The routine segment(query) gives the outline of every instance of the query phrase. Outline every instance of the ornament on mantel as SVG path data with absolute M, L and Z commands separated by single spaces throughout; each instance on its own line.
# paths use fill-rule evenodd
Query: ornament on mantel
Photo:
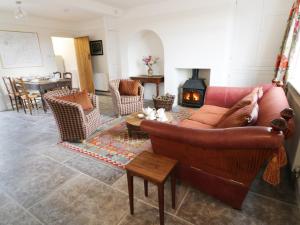
M 158 62 L 159 58 L 160 57 L 146 56 L 148 57 L 144 57 L 142 60 L 148 68 L 148 76 L 152 76 L 153 75 L 153 71 L 152 66 Z

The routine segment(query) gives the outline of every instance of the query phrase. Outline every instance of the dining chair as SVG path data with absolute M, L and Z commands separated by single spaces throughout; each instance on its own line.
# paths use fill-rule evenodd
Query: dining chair
M 25 114 L 27 113 L 26 110 L 26 108 L 28 108 L 30 112 L 31 116 L 32 114 L 32 110 L 34 109 L 34 105 L 38 111 L 38 107 L 37 100 L 41 102 L 41 98 L 40 94 L 36 93 L 31 93 L 28 91 L 22 78 L 15 78 L 14 81 L 16 89 L 19 94 L 21 101 L 22 105 L 24 109 Z
M 16 88 L 13 81 L 10 77 L 4 76 L 6 77 L 2 77 L 3 81 L 7 91 L 10 101 L 12 109 L 15 110 L 14 105 L 16 106 L 17 112 L 19 112 L 19 103 L 21 103 L 20 98 L 20 96 L 16 89 Z
M 53 72 L 54 77 L 56 78 L 57 73 L 58 74 L 60 79 L 63 78 L 61 72 L 57 71 L 55 72 Z
M 63 78 L 66 79 L 72 79 L 72 73 L 70 72 L 64 72 L 63 74 Z

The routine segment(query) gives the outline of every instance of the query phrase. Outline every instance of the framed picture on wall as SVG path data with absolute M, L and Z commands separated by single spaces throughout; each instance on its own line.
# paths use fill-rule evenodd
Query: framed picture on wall
M 94 56 L 99 55 L 103 55 L 103 47 L 102 40 L 97 40 L 95 41 L 90 41 L 90 47 L 91 55 Z

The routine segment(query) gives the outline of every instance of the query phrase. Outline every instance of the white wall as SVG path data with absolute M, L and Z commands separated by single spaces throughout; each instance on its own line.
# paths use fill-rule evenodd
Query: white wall
M 78 71 L 76 55 L 74 43 L 74 39 L 72 38 L 52 37 L 52 40 L 53 48 L 55 56 L 60 56 L 63 58 L 64 64 L 64 71 L 58 71 L 61 72 L 71 72 L 72 74 L 72 87 L 74 88 L 78 88 L 80 87 L 79 82 Z
M 154 32 L 145 30 L 135 34 L 129 41 L 128 46 L 128 76 L 148 75 L 147 74 L 148 67 L 143 63 L 142 58 L 150 55 L 154 57 L 159 57 L 158 63 L 153 65 L 153 75 L 164 75 L 164 52 L 162 43 L 158 36 Z M 156 84 L 145 84 L 145 99 L 152 99 L 152 95 L 156 95 Z M 164 93 L 164 86 L 162 83 L 160 86 L 160 93 Z
M 221 85 L 242 86 L 251 85 L 263 82 L 268 82 L 273 78 L 275 59 L 280 46 L 289 12 L 293 0 L 212 0 L 208 1 L 190 0 L 168 0 L 157 3 L 138 7 L 130 10 L 117 20 L 107 17 L 103 19 L 81 23 L 66 23 L 61 21 L 47 20 L 39 18 L 29 18 L 25 22 L 17 23 L 10 14 L 0 13 L 0 29 L 38 32 L 40 40 L 43 62 L 43 67 L 8 70 L 0 69 L 1 75 L 36 75 L 48 74 L 56 70 L 50 36 L 71 37 L 89 35 L 91 40 L 102 39 L 104 46 L 104 56 L 93 56 L 94 73 L 104 74 L 106 80 L 130 76 L 128 65 L 128 44 L 132 36 L 142 30 L 151 30 L 158 34 L 164 46 L 164 58 L 165 92 L 177 94 L 178 88 L 183 81 L 181 71 L 177 69 L 199 68 L 210 69 L 210 85 Z M 0 103 L 0 111 L 4 105 Z
M 106 38 L 106 51 L 109 75 L 109 80 L 111 80 L 118 79 L 122 77 L 121 72 L 120 48 L 120 41 L 122 38 L 117 27 L 118 20 L 116 18 L 110 17 L 105 17 L 104 19 Z
M 243 86 L 252 85 L 269 82 L 273 79 L 275 62 L 282 42 L 285 29 L 286 28 L 289 11 L 292 5 L 293 0 L 238 0 L 235 12 L 234 36 L 232 40 L 231 61 L 230 69 L 228 79 L 228 85 L 235 86 Z
M 221 4 L 209 5 L 201 9 L 201 5 L 187 11 L 183 11 L 170 14 L 149 15 L 148 17 L 135 18 L 132 11 L 125 20 L 124 17 L 120 22 L 121 49 L 122 65 L 122 74 L 128 74 L 128 54 L 127 50 L 130 37 L 141 30 L 151 30 L 158 34 L 162 41 L 164 48 L 164 57 L 165 91 L 177 95 L 179 86 L 182 82 L 179 72 L 176 68 L 198 68 L 211 69 L 211 84 L 216 85 L 221 85 L 226 83 L 226 79 L 228 63 L 229 46 L 231 42 L 230 36 L 233 18 L 233 13 L 234 9 L 232 1 L 226 1 Z M 147 8 L 138 8 L 135 13 L 142 12 L 146 12 Z M 157 8 L 162 7 L 159 4 Z
M 122 66 L 122 75 L 127 78 L 129 70 L 128 61 L 128 45 L 130 37 L 142 30 L 151 30 L 158 34 L 162 41 L 164 47 L 165 69 L 165 91 L 178 95 L 178 87 L 183 83 L 181 71 L 176 68 L 199 68 L 210 69 L 210 85 L 233 86 L 247 86 L 271 81 L 274 71 L 275 58 L 278 53 L 285 28 L 292 0 L 255 0 L 251 1 L 243 0 L 223 0 L 201 1 L 192 0 L 184 1 L 175 0 L 139 7 L 131 10 L 119 20 L 120 42 Z
M 13 18 L 12 14 L 1 12 L 0 15 L 0 30 L 24 31 L 29 32 L 37 32 L 38 34 L 43 61 L 43 65 L 40 67 L 34 67 L 10 69 L 3 69 L 0 64 L 0 76 L 40 76 L 52 74 L 57 69 L 55 61 L 55 55 L 53 50 L 51 37 L 70 37 L 70 38 L 82 36 L 89 36 L 91 40 L 103 40 L 104 54 L 103 56 L 93 56 L 92 61 L 94 73 L 94 78 L 100 78 L 102 86 L 101 86 L 100 90 L 108 90 L 108 80 L 111 78 L 120 78 L 120 73 L 118 39 L 118 32 L 113 30 L 112 19 L 107 19 L 109 25 L 106 25 L 106 20 L 100 19 L 78 23 L 79 22 L 68 22 L 57 20 L 44 19 L 39 17 L 35 17 L 30 15 L 24 20 L 18 21 Z M 10 108 L 7 95 L 2 80 L 0 83 L 0 111 Z M 110 41 L 107 41 L 107 37 L 109 37 Z M 109 78 L 109 74 L 113 75 Z M 108 61 L 108 56 L 110 60 Z
M 154 57 L 159 57 L 158 63 L 153 65 L 153 75 L 159 75 L 164 74 L 164 59 L 163 46 L 158 36 L 154 32 L 150 31 L 141 31 L 133 36 L 130 40 L 128 46 L 128 70 L 130 75 L 147 75 L 148 67 L 143 63 L 142 58 L 150 55 Z
M 3 76 L 39 76 L 48 75 L 57 70 L 55 62 L 54 52 L 52 46 L 51 36 L 62 36 L 71 37 L 75 35 L 75 33 L 72 29 L 73 24 L 66 24 L 60 21 L 41 19 L 43 18 L 28 17 L 23 21 L 16 21 L 11 14 L 1 13 L 0 14 L 0 30 L 22 31 L 31 32 L 37 32 L 39 40 L 41 52 L 43 63 L 43 65 L 39 67 L 28 67 L 24 68 L 4 69 L 0 64 L 0 78 Z M 3 82 L 1 80 L 0 91 L 0 111 L 10 108 L 10 104 L 8 104 L 8 99 L 7 94 L 4 88 Z

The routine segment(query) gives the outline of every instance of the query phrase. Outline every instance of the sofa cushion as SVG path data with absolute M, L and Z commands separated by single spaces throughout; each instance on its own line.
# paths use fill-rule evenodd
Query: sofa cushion
M 261 87 L 256 87 L 248 94 L 242 98 L 231 107 L 222 117 L 219 121 L 228 121 L 225 119 L 235 112 L 244 107 L 248 105 L 255 104 L 261 97 L 262 99 L 263 93 L 263 88 Z
M 256 87 L 258 88 L 254 88 L 253 91 L 241 99 L 232 107 L 224 114 L 224 117 L 228 116 L 238 110 L 248 105 L 256 103 L 260 97 L 261 98 L 263 96 L 263 92 L 262 88 Z
M 258 116 L 258 112 L 259 108 L 257 103 L 255 101 L 253 104 L 247 105 L 237 110 L 230 115 L 220 120 L 220 121 L 216 126 L 216 128 L 221 128 L 238 127 L 250 125 L 252 125 L 256 123 Z
M 75 92 L 75 93 L 68 95 L 55 97 L 58 99 L 62 100 L 76 103 L 80 105 L 81 105 L 83 110 L 87 110 L 88 111 L 93 109 L 93 106 L 91 101 L 86 90 L 84 90 L 80 92 Z
M 200 108 L 200 109 L 193 113 L 191 117 L 188 119 L 190 120 L 198 122 L 212 126 L 214 126 L 218 123 L 221 118 L 228 110 L 229 109 L 221 107 L 209 105 L 205 105 Z
M 214 128 L 213 126 L 199 122 L 187 119 L 184 120 L 180 122 L 179 122 L 178 126 L 190 128 L 199 129 L 210 129 Z
M 119 89 L 120 95 L 131 96 L 138 96 L 139 94 L 139 81 L 133 80 L 120 80 Z
M 254 87 L 217 87 L 209 86 L 208 88 L 207 86 L 204 102 L 205 105 L 214 105 L 222 107 L 230 108 L 231 107 L 238 101 L 245 96 L 253 91 Z M 264 93 L 266 93 L 273 87 L 271 83 L 267 84 L 263 84 L 259 86 L 261 86 Z
M 221 107 L 212 105 L 203 105 L 200 109 L 195 112 L 197 112 L 201 111 L 202 112 L 207 112 L 217 114 L 223 114 L 228 111 L 228 108 Z

